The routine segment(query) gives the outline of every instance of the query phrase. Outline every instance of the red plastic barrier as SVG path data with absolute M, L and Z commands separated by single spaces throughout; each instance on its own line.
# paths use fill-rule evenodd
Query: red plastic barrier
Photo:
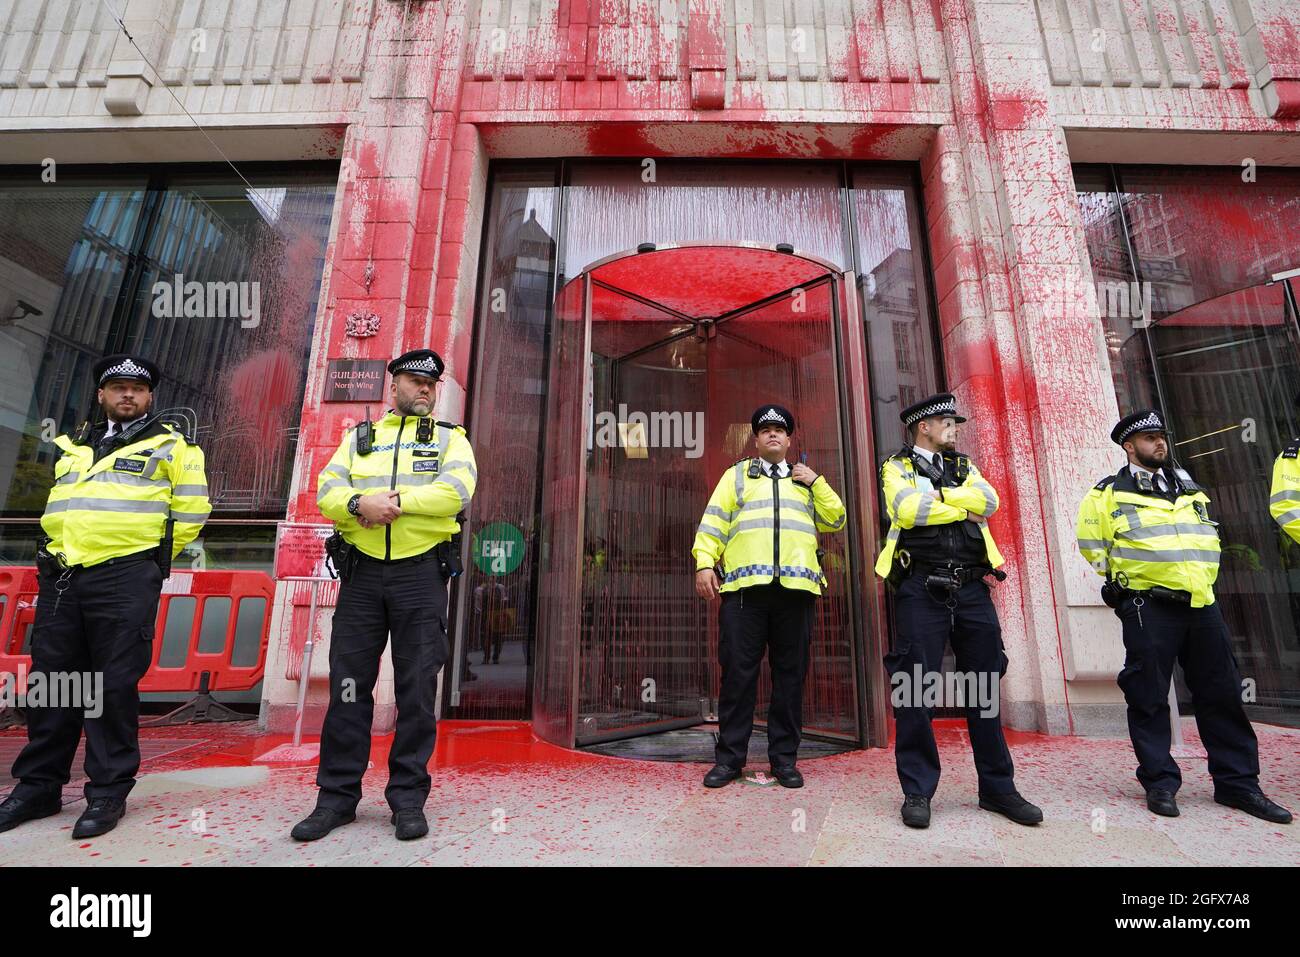
M 275 584 L 266 573 L 254 571 L 176 571 L 164 584 L 156 622 L 152 664 L 138 687 L 144 693 L 197 693 L 203 673 L 209 674 L 208 691 L 240 691 L 252 689 L 262 679 L 265 667 Z M 0 672 L 31 671 L 31 658 L 27 646 L 34 618 L 38 590 L 36 568 L 0 565 Z M 264 598 L 257 658 L 250 666 L 232 664 L 241 601 Z M 194 599 L 193 614 L 188 628 L 185 661 L 173 667 L 160 665 L 169 616 L 177 599 Z M 229 610 L 225 616 L 224 639 L 220 650 L 201 652 L 198 647 L 207 603 L 218 598 L 230 599 Z

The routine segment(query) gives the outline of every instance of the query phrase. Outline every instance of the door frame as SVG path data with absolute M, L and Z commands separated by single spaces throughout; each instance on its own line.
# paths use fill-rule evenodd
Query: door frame
M 858 747 L 885 747 L 889 734 L 888 687 L 880 662 L 886 649 L 883 587 L 874 575 L 874 558 L 878 545 L 880 524 L 872 417 L 869 402 L 869 362 L 866 335 L 861 316 L 857 275 L 817 256 L 774 245 L 749 242 L 695 241 L 661 244 L 614 253 L 591 262 L 555 292 L 557 300 L 574 283 L 582 282 L 585 353 L 589 354 L 592 340 L 592 273 L 605 264 L 647 252 L 696 247 L 746 248 L 794 255 L 825 269 L 812 283 L 829 280 L 838 393 L 837 406 L 845 481 L 850 589 L 849 596 L 853 687 Z M 535 729 L 563 728 L 559 741 L 544 733 L 539 736 L 565 748 L 576 748 L 581 658 L 580 636 L 573 636 L 573 658 L 569 663 L 569 716 L 538 715 L 539 706 L 546 698 L 536 686 L 542 670 L 535 667 L 531 717 Z M 586 466 L 577 477 L 581 507 L 578 511 L 576 547 L 581 548 L 585 535 Z M 585 449 L 585 423 L 591 412 L 591 363 L 584 360 L 582 410 Z M 584 738 L 584 744 L 646 734 L 621 730 Z M 543 622 L 536 617 L 538 628 L 535 647 L 536 662 L 548 651 Z M 742 315 L 770 297 L 766 297 L 725 315 Z M 682 719 L 682 728 L 700 723 L 700 719 Z M 808 736 L 845 740 L 844 736 L 813 734 Z M 667 721 L 656 730 L 669 730 Z M 547 483 L 545 474 L 542 483 L 545 496 Z

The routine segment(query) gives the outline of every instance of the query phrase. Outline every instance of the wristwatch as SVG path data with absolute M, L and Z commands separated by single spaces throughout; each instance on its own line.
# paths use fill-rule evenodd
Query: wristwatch
M 354 516 L 359 516 L 360 512 L 359 507 L 359 502 L 362 496 L 358 493 L 353 495 L 349 500 L 347 504 L 347 509 L 350 514 Z

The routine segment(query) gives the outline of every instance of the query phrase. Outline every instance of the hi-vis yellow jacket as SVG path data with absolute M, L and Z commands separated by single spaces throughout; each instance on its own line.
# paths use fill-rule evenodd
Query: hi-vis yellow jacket
M 727 470 L 717 485 L 703 515 L 692 548 L 697 571 L 715 567 L 722 559 L 724 573 L 720 591 L 727 592 L 778 581 L 782 586 L 820 594 L 825 581 L 817 556 L 817 531 L 841 531 L 846 523 L 844 503 L 821 475 L 810 488 L 794 482 L 790 476 L 775 480 L 761 473 L 755 478 L 749 477 L 751 459 L 746 458 Z
M 428 419 L 428 440 L 420 436 L 421 416 L 400 416 L 391 410 L 373 426 L 372 449 L 369 454 L 358 454 L 356 428 L 348 430 L 331 460 L 318 476 L 318 507 L 348 541 L 371 558 L 394 560 L 418 555 L 451 538 L 460 529 L 455 515 L 468 506 L 476 486 L 477 470 L 473 451 L 462 426 Z M 402 514 L 390 525 L 364 529 L 346 507 L 351 497 L 380 490 L 397 490 Z
M 1277 458 L 1273 469 L 1270 502 L 1270 512 L 1274 520 L 1293 541 L 1300 542 L 1300 438 L 1290 443 Z
M 1203 607 L 1214 604 L 1213 584 L 1218 575 L 1220 552 L 1217 523 L 1209 519 L 1207 494 L 1181 469 L 1173 469 L 1182 488 L 1174 501 L 1139 488 L 1127 466 L 1115 475 L 1105 478 L 1089 491 L 1080 505 L 1076 529 L 1077 544 L 1082 555 L 1101 576 L 1125 574 L 1130 589 L 1147 590 L 1155 585 L 1191 593 L 1191 607 Z
M 882 464 L 880 477 L 882 491 L 890 525 L 884 546 L 875 567 L 877 576 L 887 579 L 892 568 L 898 541 L 903 530 L 922 526 L 943 525 L 969 520 L 979 524 L 989 562 L 994 569 L 1005 563 L 987 525 L 987 519 L 999 507 L 999 497 L 972 462 L 968 462 L 968 473 L 961 487 L 944 487 L 941 491 L 917 488 L 917 473 L 909 449 L 905 447 Z
M 67 564 L 89 566 L 157 547 L 164 536 L 167 519 L 173 519 L 172 558 L 197 537 L 210 512 L 204 453 L 170 425 L 156 420 L 123 445 L 96 462 L 93 444 L 78 444 L 65 434 L 54 440 L 63 453 L 55 466 L 55 481 L 40 524 L 51 540 L 47 550 L 62 555 Z

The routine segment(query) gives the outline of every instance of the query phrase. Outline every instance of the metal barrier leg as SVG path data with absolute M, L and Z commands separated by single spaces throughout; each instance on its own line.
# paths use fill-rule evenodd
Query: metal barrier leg
M 255 758 L 253 763 L 258 764 L 284 763 L 289 764 L 309 764 L 319 759 L 320 743 L 301 744 L 306 700 L 310 678 L 310 669 L 314 644 L 313 638 L 315 623 L 319 582 L 313 579 L 311 586 L 307 632 L 302 654 L 293 742 L 280 745 Z
M 200 687 L 194 698 L 166 714 L 139 722 L 139 727 L 153 727 L 194 723 L 211 723 L 255 720 L 256 715 L 246 714 L 235 710 L 217 701 L 212 697 L 209 688 L 210 672 L 201 672 Z
M 310 668 L 314 644 L 313 640 L 314 626 L 317 608 L 317 599 L 318 583 L 313 581 L 311 587 L 307 634 L 304 644 L 301 663 L 293 746 L 296 748 L 301 745 L 302 729 L 310 675 Z

